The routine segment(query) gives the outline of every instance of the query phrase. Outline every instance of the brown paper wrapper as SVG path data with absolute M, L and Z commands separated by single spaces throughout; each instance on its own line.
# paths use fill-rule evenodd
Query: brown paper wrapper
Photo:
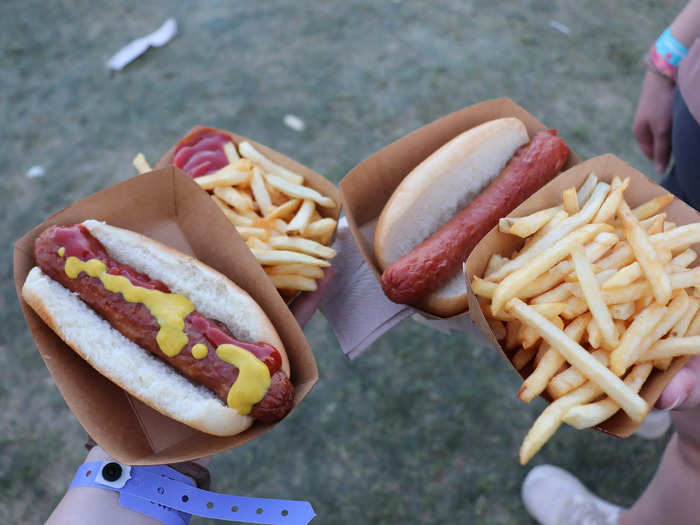
M 666 190 L 641 173 L 612 154 L 606 154 L 583 162 L 563 173 L 542 188 L 510 213 L 508 217 L 521 217 L 542 209 L 561 204 L 563 191 L 572 186 L 579 187 L 591 172 L 595 173 L 600 180 L 610 183 L 615 174 L 623 179 L 627 177 L 631 177 L 631 184 L 625 192 L 625 199 L 632 208 L 660 195 L 667 194 Z M 499 344 L 489 327 L 477 300 L 469 284 L 474 276 L 482 276 L 491 255 L 495 253 L 510 257 L 513 252 L 522 246 L 523 240 L 515 236 L 501 233 L 496 226 L 482 239 L 469 256 L 464 267 L 467 284 L 471 318 L 492 345 L 499 349 L 504 358 L 512 365 L 510 357 Z M 640 392 L 649 405 L 653 406 L 670 380 L 687 361 L 689 357 L 677 357 L 667 371 L 654 370 Z M 633 433 L 639 425 L 630 419 L 621 409 L 616 415 L 599 425 L 597 429 L 619 437 L 627 437 Z M 670 205 L 665 208 L 668 220 L 681 225 L 700 221 L 700 213 L 679 199 L 674 199 Z M 530 364 L 521 371 L 516 371 L 525 379 L 533 369 Z M 696 251 L 700 249 L 700 245 L 692 246 Z M 547 395 L 543 394 L 543 398 L 551 402 Z
M 524 123 L 530 137 L 548 128 L 531 114 L 508 98 L 501 98 L 475 104 L 439 119 L 401 138 L 368 158 L 347 174 L 340 183 L 340 192 L 349 226 L 366 262 L 379 281 L 382 273 L 377 263 L 373 248 L 373 239 L 376 223 L 386 203 L 403 178 L 427 157 L 454 137 L 484 122 L 503 117 L 517 117 Z M 572 150 L 564 170 L 580 162 L 579 158 Z M 415 311 L 429 319 L 443 319 L 414 306 Z M 468 311 L 448 318 L 453 319 L 467 318 Z
M 317 367 L 309 345 L 292 314 L 246 245 L 217 207 L 190 177 L 172 166 L 131 178 L 78 201 L 50 217 L 17 241 L 14 250 L 14 276 L 17 293 L 28 325 L 43 359 L 68 405 L 88 433 L 112 456 L 123 463 L 141 465 L 181 462 L 216 453 L 243 444 L 271 429 L 274 425 L 257 422 L 243 433 L 228 437 L 217 437 L 200 432 L 166 417 L 138 401 L 96 371 L 57 336 L 21 298 L 21 288 L 30 269 L 34 266 L 33 243 L 40 232 L 51 225 L 76 223 L 91 218 L 144 234 L 199 259 L 225 275 L 246 291 L 259 303 L 278 331 L 290 360 L 291 378 L 296 390 L 295 407 L 303 400 L 318 379 Z

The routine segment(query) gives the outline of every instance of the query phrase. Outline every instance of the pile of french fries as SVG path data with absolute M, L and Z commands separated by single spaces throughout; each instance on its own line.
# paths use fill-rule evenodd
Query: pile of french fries
M 666 371 L 675 357 L 700 353 L 700 267 L 689 269 L 697 255 L 690 245 L 700 242 L 700 222 L 677 227 L 662 211 L 674 198 L 668 193 L 631 210 L 623 195 L 631 180 L 614 177 L 609 185 L 590 174 L 581 187 L 564 190 L 562 204 L 524 217 L 501 219 L 499 230 L 525 239 L 524 247 L 509 258 L 496 254 L 491 257 L 482 278 L 475 276 L 471 284 L 494 335 L 511 355 L 514 366 L 524 372 L 531 369 L 517 396 L 526 403 L 546 391 L 552 400 L 527 433 L 520 451 L 520 463 L 525 465 L 564 422 L 579 429 L 596 426 L 622 410 L 635 422 L 642 422 L 650 408 L 638 393 L 655 367 Z
M 212 198 L 245 241 L 276 287 L 288 300 L 299 291 L 313 291 L 317 289 L 317 280 L 324 277 L 323 268 L 331 265 L 328 261 L 337 254 L 329 245 L 337 225 L 337 220 L 319 215 L 317 207 L 334 208 L 338 205 L 331 199 L 304 184 L 304 177 L 277 164 L 254 148 L 249 142 L 243 141 L 236 147 L 233 142 L 226 143 L 223 148 L 229 163 L 214 173 L 198 177 L 193 180 L 210 193 Z M 152 170 L 140 152 L 133 161 L 134 165 L 140 173 Z

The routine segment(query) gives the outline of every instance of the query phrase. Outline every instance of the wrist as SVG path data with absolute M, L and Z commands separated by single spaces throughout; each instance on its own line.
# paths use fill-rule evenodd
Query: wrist
M 675 38 L 668 27 L 650 48 L 645 61 L 648 69 L 653 72 L 667 77 L 675 82 L 680 62 L 684 58 L 688 51 L 687 47 Z

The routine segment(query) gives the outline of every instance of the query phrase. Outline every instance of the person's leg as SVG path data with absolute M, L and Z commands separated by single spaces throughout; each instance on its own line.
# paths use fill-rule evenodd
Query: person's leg
M 682 525 L 687 524 L 697 524 L 700 519 L 700 504 L 697 499 L 700 495 L 700 407 L 691 410 L 673 413 L 672 418 L 676 432 L 667 446 L 656 474 L 642 495 L 629 510 L 622 512 L 619 523 L 623 525 L 637 524 L 641 525 L 667 523 Z
M 689 110 L 677 88 L 674 95 L 673 121 L 672 128 L 672 150 L 674 163 L 669 176 L 661 183 L 664 187 L 695 208 L 700 210 L 700 174 L 697 170 L 700 166 L 700 126 Z

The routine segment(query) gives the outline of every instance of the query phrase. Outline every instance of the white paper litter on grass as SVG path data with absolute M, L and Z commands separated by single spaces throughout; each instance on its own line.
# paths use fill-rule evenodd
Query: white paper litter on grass
M 38 165 L 34 165 L 26 172 L 26 176 L 29 178 L 34 178 L 41 177 L 45 175 L 45 171 L 44 168 Z
M 155 31 L 143 37 L 134 40 L 115 53 L 107 62 L 107 68 L 117 71 L 121 70 L 127 65 L 147 51 L 149 47 L 160 47 L 171 41 L 177 33 L 177 21 L 173 18 L 169 18 Z
M 304 130 L 306 126 L 304 121 L 301 118 L 291 114 L 286 114 L 283 121 L 286 126 L 296 131 L 300 132 Z
M 555 20 L 550 20 L 549 22 L 549 26 L 554 29 L 560 31 L 561 33 L 569 35 L 571 31 L 570 31 L 569 27 Z

